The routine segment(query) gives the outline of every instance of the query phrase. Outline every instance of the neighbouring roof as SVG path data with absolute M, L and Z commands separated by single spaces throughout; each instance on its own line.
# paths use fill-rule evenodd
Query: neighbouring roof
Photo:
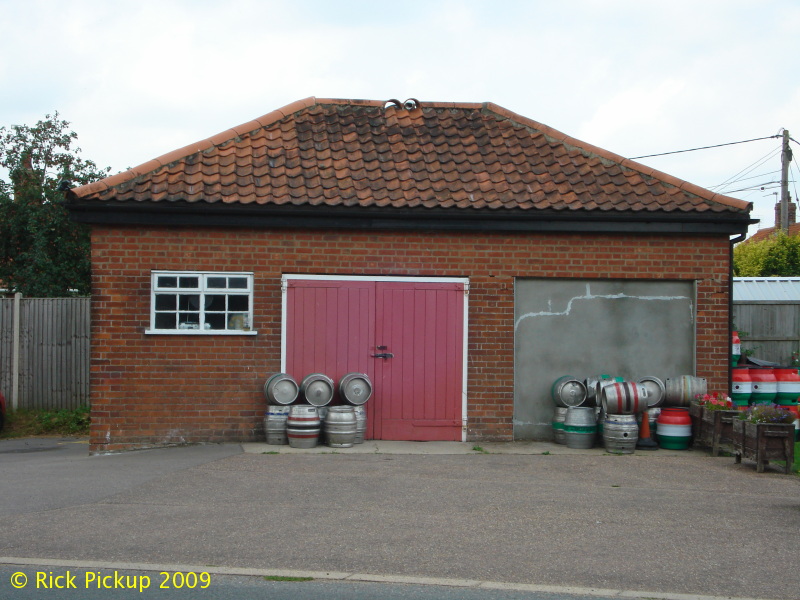
M 421 102 L 408 111 L 400 102 L 308 98 L 104 180 L 69 190 L 67 203 L 78 219 L 90 222 L 128 221 L 150 223 L 160 214 L 160 222 L 201 223 L 201 215 L 226 216 L 232 225 L 237 217 L 245 224 L 282 222 L 289 227 L 294 217 L 325 219 L 370 219 L 373 227 L 387 226 L 383 219 L 440 219 L 436 227 L 450 227 L 476 219 L 506 224 L 500 228 L 565 230 L 575 224 L 620 223 L 619 231 L 635 222 L 644 228 L 671 223 L 674 231 L 745 233 L 752 204 L 712 192 L 578 140 L 493 104 Z
M 791 303 L 800 302 L 800 278 L 788 277 L 735 277 L 733 281 L 733 302 L 772 302 Z
M 760 229 L 746 240 L 746 243 L 763 241 L 777 234 L 778 230 L 774 227 L 766 227 Z M 800 235 L 800 223 L 789 224 L 787 235 L 792 237 Z

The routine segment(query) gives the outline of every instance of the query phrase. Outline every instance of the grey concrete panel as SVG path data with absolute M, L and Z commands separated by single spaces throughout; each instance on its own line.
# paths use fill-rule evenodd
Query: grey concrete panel
M 515 386 L 514 439 L 552 439 L 551 424 L 555 405 L 551 397 L 551 388 L 554 381 L 565 374 L 581 379 L 598 374 L 608 374 L 634 380 L 646 376 L 664 378 L 695 373 L 695 301 L 694 282 L 677 281 L 580 280 L 566 279 L 518 279 L 515 284 Z

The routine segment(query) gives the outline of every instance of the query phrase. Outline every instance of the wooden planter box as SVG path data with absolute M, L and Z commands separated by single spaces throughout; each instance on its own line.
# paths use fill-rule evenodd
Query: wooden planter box
M 692 447 L 696 448 L 708 445 L 704 433 L 704 425 L 703 416 L 705 412 L 704 406 L 692 401 L 689 406 L 689 413 L 692 423 Z
M 701 433 L 704 441 L 704 445 L 710 447 L 712 452 L 712 456 L 718 456 L 722 450 L 734 453 L 734 444 L 733 421 L 738 419 L 739 411 L 735 410 L 712 410 L 704 409 L 702 417 Z
M 770 460 L 780 460 L 786 463 L 784 473 L 789 474 L 792 468 L 794 453 L 794 424 L 751 423 L 738 419 L 733 419 L 733 443 L 736 456 L 736 463 L 740 463 L 743 458 L 755 461 L 758 473 L 762 472 Z

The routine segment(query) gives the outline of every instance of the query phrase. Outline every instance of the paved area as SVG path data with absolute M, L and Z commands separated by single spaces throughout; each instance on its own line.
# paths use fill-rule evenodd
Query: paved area
M 579 451 L 548 443 L 493 444 L 368 442 L 352 449 L 317 448 L 309 451 L 262 444 L 193 446 L 90 457 L 81 441 L 61 440 L 54 449 L 16 449 L 0 441 L 0 466 L 4 481 L 0 507 L 0 563 L 21 560 L 114 565 L 188 565 L 230 571 L 313 573 L 316 577 L 401 580 L 476 586 L 501 585 L 603 591 L 610 596 L 680 598 L 680 594 L 748 598 L 797 599 L 797 539 L 800 532 L 800 478 L 771 471 L 758 475 L 752 463 L 735 464 L 731 457 L 711 458 L 705 451 L 656 451 L 624 456 L 607 455 L 601 448 Z
M 334 453 L 351 454 L 393 454 L 470 455 L 483 454 L 544 455 L 608 455 L 602 447 L 587 449 L 574 449 L 566 446 L 548 442 L 409 442 L 368 440 L 348 448 L 337 449 L 322 445 L 307 449 L 293 448 L 287 445 L 272 445 L 264 443 L 242 444 L 243 452 L 257 454 L 268 453 L 291 454 L 329 454 Z M 660 449 L 649 453 L 663 457 L 685 455 L 684 451 Z

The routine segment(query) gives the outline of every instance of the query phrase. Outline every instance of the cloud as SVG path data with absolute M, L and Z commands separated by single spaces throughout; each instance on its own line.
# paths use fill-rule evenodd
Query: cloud
M 378 99 L 415 97 L 421 100 L 493 102 L 590 143 L 629 157 L 771 135 L 779 128 L 800 129 L 796 120 L 800 86 L 790 74 L 800 71 L 800 58 L 794 39 L 800 24 L 800 6 L 792 0 L 774 0 L 768 3 L 739 0 L 648 2 L 629 0 L 574 0 L 566 3 L 537 0 L 407 0 L 401 3 L 343 1 L 233 0 L 223 3 L 206 0 L 71 0 L 0 0 L 0 8 L 10 24 L 0 41 L 0 125 L 34 122 L 55 109 L 71 122 L 86 156 L 117 171 L 210 136 L 307 96 Z M 769 149 L 757 145 L 649 160 L 652 166 L 701 185 L 717 184 L 762 157 Z M 768 197 L 757 208 L 772 214 Z

